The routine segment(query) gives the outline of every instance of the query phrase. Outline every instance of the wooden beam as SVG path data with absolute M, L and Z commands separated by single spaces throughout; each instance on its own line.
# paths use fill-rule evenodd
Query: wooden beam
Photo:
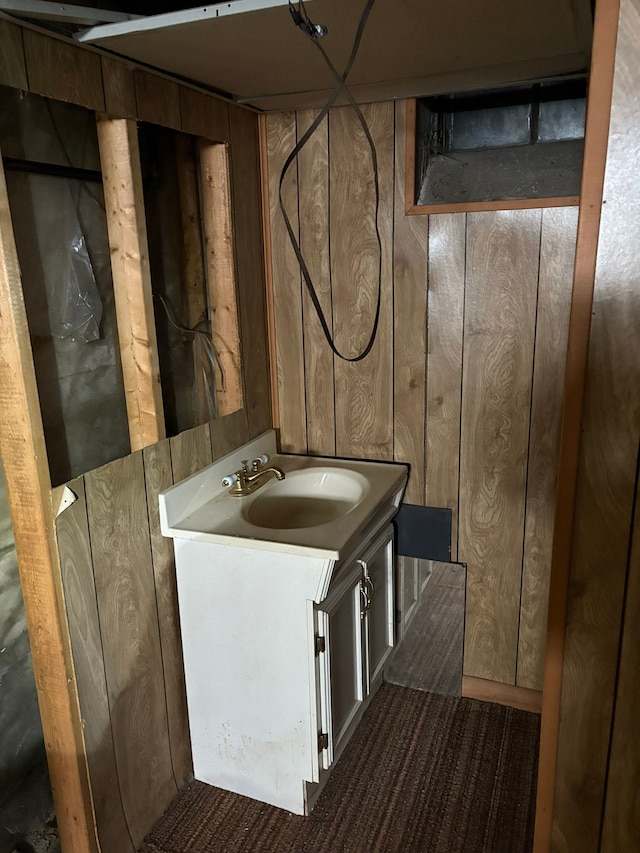
M 218 415 L 229 415 L 243 407 L 243 393 L 236 274 L 231 203 L 231 180 L 228 145 L 199 140 L 199 149 L 202 202 L 202 213 L 205 241 L 205 265 L 207 276 L 212 339 L 221 368 L 221 383 L 218 389 Z
M 4 466 L 43 730 L 58 826 L 65 853 L 95 853 L 98 849 L 89 783 L 83 732 L 66 618 L 59 560 L 55 541 L 53 512 L 50 502 L 51 483 L 30 340 L 5 178 L 0 156 L 0 450 Z
M 547 853 L 551 840 L 565 640 L 566 615 L 577 477 L 587 360 L 609 127 L 620 0 L 597 0 L 586 123 L 583 172 L 567 355 L 551 568 L 544 678 L 534 849 L 535 853 Z
M 136 124 L 133 120 L 98 117 L 98 133 L 103 179 L 119 342 L 132 452 L 165 438 L 165 428 L 148 253 L 141 170 Z

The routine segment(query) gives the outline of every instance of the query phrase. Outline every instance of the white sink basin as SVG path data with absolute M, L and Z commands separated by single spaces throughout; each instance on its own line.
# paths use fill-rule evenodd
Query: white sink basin
M 331 467 L 318 467 L 305 470 L 291 471 L 283 481 L 272 480 L 255 493 L 252 498 L 241 506 L 241 514 L 246 521 L 260 528 L 292 530 L 319 526 L 333 522 L 344 516 L 358 506 L 369 491 L 368 481 L 363 475 L 355 471 Z
M 407 481 L 407 466 L 393 463 L 277 454 L 274 431 L 269 431 L 248 444 L 160 494 L 160 521 L 163 534 L 178 539 L 188 539 L 250 549 L 311 556 L 336 560 L 351 546 L 355 537 L 371 524 L 391 517 L 397 509 Z M 268 465 L 280 468 L 286 474 L 283 480 L 270 479 L 256 491 L 244 497 L 232 497 L 222 485 L 222 479 L 240 469 L 243 460 L 251 460 L 264 454 L 269 458 Z

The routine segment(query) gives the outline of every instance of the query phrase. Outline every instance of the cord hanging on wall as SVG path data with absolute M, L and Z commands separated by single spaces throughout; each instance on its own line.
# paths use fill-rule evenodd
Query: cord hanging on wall
M 336 87 L 325 105 L 286 159 L 281 172 L 279 183 L 279 203 L 286 229 L 299 265 L 307 288 L 327 342 L 336 356 L 347 362 L 357 362 L 363 360 L 370 353 L 376 338 L 380 315 L 382 287 L 382 245 L 378 221 L 379 217 L 380 196 L 377 154 L 374 142 L 363 113 L 346 85 L 346 81 L 356 58 L 366 23 L 375 0 L 368 0 L 361 16 L 349 59 L 342 76 L 336 69 L 318 40 L 327 33 L 327 28 L 313 23 L 307 15 L 303 0 L 299 0 L 297 6 L 289 0 L 289 8 L 294 22 L 309 38 L 321 54 L 336 81 Z M 375 232 L 378 249 L 377 290 L 376 308 L 371 333 L 367 343 L 363 350 L 356 356 L 347 356 L 338 350 L 321 307 L 320 302 L 299 244 L 286 211 L 282 195 L 282 188 L 287 171 L 305 145 L 318 128 L 341 93 L 345 95 L 349 104 L 356 114 L 370 148 L 374 176 L 375 198 Z

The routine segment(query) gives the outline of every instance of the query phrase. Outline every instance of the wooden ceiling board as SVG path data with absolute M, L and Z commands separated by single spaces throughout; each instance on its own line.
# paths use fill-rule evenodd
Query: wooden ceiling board
M 387 93 L 396 81 L 416 80 L 524 62 L 557 61 L 559 57 L 575 57 L 575 65 L 567 71 L 586 69 L 589 56 L 576 0 L 456 0 L 452 3 L 426 3 L 422 0 L 378 0 L 373 7 L 349 81 L 354 88 L 362 87 L 367 91 L 385 83 Z M 136 32 L 137 21 L 94 27 L 78 37 L 135 60 L 228 93 L 248 103 L 266 102 L 269 97 L 311 92 L 331 88 L 334 81 L 320 54 L 305 35 L 294 26 L 286 5 L 237 14 L 198 18 L 197 10 L 154 17 L 139 24 L 148 28 Z M 361 0 L 311 0 L 308 11 L 314 21 L 329 27 L 322 45 L 340 72 L 346 64 L 364 4 Z M 406 85 L 393 96 L 405 96 Z

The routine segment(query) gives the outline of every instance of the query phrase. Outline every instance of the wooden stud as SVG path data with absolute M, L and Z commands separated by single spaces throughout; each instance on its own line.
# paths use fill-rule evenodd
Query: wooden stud
M 0 452 L 3 459 L 35 676 L 51 782 L 60 836 L 66 853 L 97 853 L 98 847 L 92 809 L 86 754 L 68 626 L 65 615 L 63 586 L 54 532 L 54 519 L 49 497 L 51 483 L 19 267 L 9 207 L 5 176 L 0 157 Z
M 405 497 L 406 502 L 421 505 L 425 503 L 425 414 L 427 327 L 428 218 L 407 218 L 403 203 L 403 180 L 406 169 L 406 105 L 399 101 L 395 108 L 395 155 L 393 259 L 394 317 L 393 359 L 394 379 L 394 460 L 410 463 L 410 475 Z
M 560 450 L 557 481 L 544 673 L 543 698 L 534 843 L 534 853 L 546 853 L 551 843 L 565 637 L 565 628 L 575 500 L 586 369 L 607 148 L 620 0 L 601 0 L 597 5 L 585 136 L 585 146 L 572 301 L 569 329 Z
M 240 326 L 238 311 L 235 252 L 232 218 L 231 181 L 228 146 L 199 140 L 198 146 L 201 180 L 202 212 L 205 246 L 205 258 L 212 340 L 220 366 L 220 380 L 217 397 L 219 415 L 229 414 L 243 407 L 243 382 L 241 364 Z
M 184 298 L 187 327 L 193 329 L 208 318 L 206 278 L 204 263 L 198 183 L 199 179 L 194 141 L 192 137 L 179 132 L 174 136 L 183 246 L 183 264 Z
M 163 439 L 165 430 L 151 284 L 141 171 L 136 123 L 125 119 L 108 119 L 103 117 L 98 120 L 98 133 L 111 257 L 119 343 L 132 450 L 137 450 Z

